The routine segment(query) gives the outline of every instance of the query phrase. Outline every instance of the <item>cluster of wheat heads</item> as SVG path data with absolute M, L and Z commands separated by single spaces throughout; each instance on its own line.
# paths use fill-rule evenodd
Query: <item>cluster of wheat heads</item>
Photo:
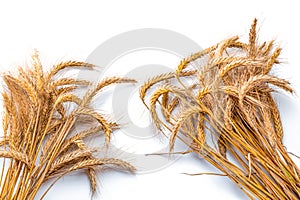
M 34 54 L 32 58 L 32 68 L 19 68 L 17 75 L 3 74 L 4 83 L 3 102 L 4 107 L 3 128 L 3 135 L 0 141 L 0 157 L 3 157 L 3 164 L 0 176 L 0 200 L 33 200 L 42 184 L 48 181 L 54 181 L 42 197 L 43 198 L 48 191 L 59 178 L 71 172 L 79 170 L 84 170 L 87 174 L 89 178 L 92 192 L 96 192 L 96 175 L 95 170 L 103 169 L 105 167 L 115 167 L 129 171 L 134 171 L 134 168 L 128 163 L 119 159 L 113 158 L 99 158 L 96 154 L 95 149 L 87 145 L 87 138 L 91 139 L 97 136 L 103 135 L 108 143 L 110 139 L 110 135 L 118 126 L 115 122 L 111 122 L 105 117 L 91 108 L 90 104 L 94 96 L 105 87 L 115 83 L 123 83 L 134 82 L 134 80 L 124 78 L 114 77 L 104 79 L 92 87 L 89 82 L 72 78 L 63 78 L 58 75 L 63 70 L 77 68 L 94 69 L 93 65 L 83 62 L 70 61 L 66 62 L 62 62 L 53 66 L 49 72 L 44 72 L 38 55 Z M 85 94 L 81 97 L 75 95 L 74 90 L 79 87 L 84 87 Z M 75 125 L 85 123 L 84 130 L 76 131 Z
M 172 152 L 176 138 L 180 139 L 190 147 L 190 151 L 198 154 L 218 169 L 231 180 L 251 199 L 269 199 L 276 200 L 289 199 L 293 200 L 300 199 L 300 171 L 289 156 L 282 142 L 283 130 L 279 113 L 276 103 L 271 94 L 278 88 L 289 92 L 293 92 L 288 82 L 271 74 L 271 69 L 274 65 L 279 63 L 278 57 L 282 49 L 274 45 L 274 41 L 266 42 L 259 44 L 257 40 L 256 24 L 257 20 L 255 19 L 250 30 L 248 43 L 240 42 L 238 37 L 232 37 L 221 42 L 216 45 L 194 54 L 182 60 L 175 72 L 163 74 L 151 79 L 140 88 L 140 97 L 149 110 L 158 129 L 166 135 L 169 133 L 170 147 Z M 229 155 L 233 159 L 228 159 Z

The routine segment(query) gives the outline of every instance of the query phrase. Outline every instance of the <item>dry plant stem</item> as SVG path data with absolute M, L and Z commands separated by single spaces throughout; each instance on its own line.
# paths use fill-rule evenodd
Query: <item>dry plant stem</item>
M 271 94 L 274 90 L 270 85 L 280 88 L 288 92 L 294 92 L 287 81 L 279 78 L 271 74 L 272 67 L 279 62 L 278 58 L 282 49 L 274 46 L 274 41 L 265 42 L 259 45 L 256 30 L 257 20 L 255 19 L 250 30 L 248 43 L 240 42 L 237 36 L 225 40 L 213 46 L 182 60 L 174 73 L 159 76 L 149 80 L 140 90 L 140 97 L 149 110 L 158 129 L 167 135 L 163 130 L 170 131 L 170 153 L 173 150 L 176 138 L 182 140 L 194 152 L 201 156 L 230 179 L 251 199 L 293 200 L 300 199 L 300 171 L 288 154 L 282 142 L 283 132 L 280 116 L 276 103 Z M 214 144 L 207 143 L 207 138 L 213 138 Z M 201 65 L 196 61 L 202 59 L 206 62 Z M 145 99 L 147 95 L 151 96 L 148 104 Z M 151 87 L 155 88 L 152 94 L 148 92 Z M 227 158 L 227 154 L 231 154 L 232 160 Z M 186 78 L 190 78 L 190 82 L 184 82 Z M 188 76 L 182 75 L 192 71 Z M 169 83 L 163 83 L 166 79 Z M 158 115 L 161 110 L 162 115 Z
M 53 66 L 49 72 L 44 72 L 40 61 L 36 53 L 32 58 L 32 68 L 24 69 L 20 68 L 17 75 L 4 74 L 3 79 L 5 83 L 5 90 L 2 95 L 4 108 L 3 129 L 3 137 L 0 141 L 0 157 L 4 158 L 2 168 L 0 179 L 0 200 L 33 200 L 42 185 L 47 181 L 54 181 L 71 172 L 79 170 L 84 170 L 89 175 L 92 192 L 95 193 L 97 185 L 95 171 L 101 169 L 97 166 L 106 167 L 117 167 L 131 172 L 135 170 L 128 162 L 113 158 L 95 158 L 96 152 L 87 145 L 88 138 L 104 135 L 108 143 L 110 135 L 118 126 L 115 122 L 111 122 L 102 115 L 93 110 L 89 105 L 93 99 L 103 88 L 115 83 L 124 83 L 133 82 L 135 80 L 116 77 L 108 78 L 97 84 L 97 86 L 88 90 L 82 99 L 75 95 L 73 92 L 76 88 L 89 86 L 91 84 L 84 80 L 78 80 L 70 78 L 60 78 L 58 74 L 61 70 L 77 67 L 91 69 L 95 66 L 87 63 L 71 61 L 63 62 Z M 81 124 L 88 128 L 79 132 L 76 132 L 75 124 Z M 93 121 L 79 122 L 83 115 L 93 119 Z M 70 104 L 74 103 L 75 107 L 71 108 Z M 47 191 L 43 196 L 43 198 L 50 189 L 49 187 Z M 7 167 L 7 171 L 3 170 Z M 98 123 L 96 126 L 94 122 Z

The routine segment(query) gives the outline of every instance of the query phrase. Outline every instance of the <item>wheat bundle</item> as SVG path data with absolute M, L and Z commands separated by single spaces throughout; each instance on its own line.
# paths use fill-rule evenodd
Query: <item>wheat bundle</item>
M 169 132 L 170 152 L 172 152 L 176 138 L 180 139 L 190 148 L 190 152 L 195 152 L 218 169 L 233 182 L 251 199 L 268 199 L 277 200 L 288 199 L 293 200 L 300 199 L 300 171 L 288 154 L 282 142 L 283 132 L 279 111 L 272 94 L 277 88 L 292 93 L 292 89 L 289 82 L 272 74 L 271 70 L 273 66 L 279 63 L 280 47 L 276 47 L 273 40 L 268 42 L 261 43 L 257 42 L 257 33 L 256 28 L 257 20 L 255 19 L 250 30 L 248 43 L 241 42 L 237 36 L 225 40 L 211 47 L 196 53 L 182 60 L 175 72 L 160 75 L 151 79 L 140 88 L 140 97 L 149 110 L 156 127 L 167 136 Z M 228 160 L 229 155 L 233 158 Z
M 62 70 L 77 68 L 94 69 L 93 65 L 83 62 L 72 61 L 62 62 L 53 66 L 48 73 L 44 71 L 37 53 L 32 56 L 32 68 L 19 68 L 17 75 L 4 74 L 3 77 L 5 90 L 2 94 L 3 98 L 4 111 L 3 124 L 3 135 L 0 141 L 0 157 L 4 157 L 2 171 L 0 175 L 0 200 L 33 200 L 43 183 L 47 181 L 53 182 L 42 196 L 42 199 L 57 180 L 63 176 L 77 170 L 84 170 L 89 178 L 92 192 L 96 192 L 96 170 L 100 170 L 106 167 L 115 167 L 132 172 L 135 168 L 128 163 L 119 159 L 103 157 L 101 158 L 97 157 L 95 149 L 89 146 L 86 139 L 98 137 L 104 135 L 108 145 L 111 133 L 118 127 L 117 123 L 107 120 L 104 115 L 95 111 L 90 105 L 95 95 L 103 90 L 103 88 L 115 83 L 125 83 L 134 82 L 134 80 L 124 78 L 114 77 L 101 80 L 96 86 L 87 88 L 90 83 L 84 80 L 78 80 L 74 78 L 63 78 L 58 75 Z M 74 90 L 80 87 L 85 87 L 85 93 L 82 98 L 75 94 Z M 84 130 L 76 131 L 76 124 L 80 124 L 85 123 Z

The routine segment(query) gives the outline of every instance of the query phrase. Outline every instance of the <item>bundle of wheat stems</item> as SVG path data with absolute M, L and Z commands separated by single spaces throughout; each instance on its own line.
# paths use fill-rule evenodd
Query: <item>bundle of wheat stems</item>
M 105 87 L 115 83 L 123 83 L 134 82 L 134 80 L 125 78 L 113 77 L 102 80 L 95 86 L 86 88 L 83 97 L 76 96 L 74 92 L 76 88 L 88 86 L 89 82 L 72 78 L 63 78 L 58 75 L 62 70 L 77 68 L 94 69 L 93 65 L 83 62 L 70 61 L 66 62 L 62 62 L 53 66 L 49 72 L 44 72 L 37 53 L 32 56 L 32 68 L 19 68 L 17 75 L 4 74 L 3 78 L 5 85 L 5 89 L 2 94 L 3 98 L 4 111 L 3 124 L 3 136 L 0 141 L 0 157 L 4 157 L 2 171 L 0 175 L 0 200 L 30 200 L 34 199 L 42 184 L 49 180 L 53 182 L 42 196 L 41 200 L 57 180 L 68 173 L 79 170 L 84 170 L 89 178 L 92 192 L 96 192 L 96 170 L 103 169 L 103 167 L 115 167 L 133 172 L 134 168 L 129 163 L 115 158 L 108 158 L 104 157 L 100 158 L 95 155 L 95 149 L 87 145 L 87 138 L 93 138 L 101 135 L 105 136 L 107 145 L 111 134 L 118 126 L 115 122 L 110 122 L 101 114 L 95 111 L 90 105 L 95 95 Z M 85 129 L 80 131 L 76 131 L 75 125 L 79 123 L 85 123 Z
M 251 199 L 267 199 L 278 200 L 289 199 L 293 200 L 300 199 L 300 171 L 289 156 L 282 142 L 283 132 L 279 111 L 272 94 L 277 87 L 288 92 L 294 92 L 288 82 L 271 74 L 271 70 L 274 65 L 279 63 L 278 57 L 282 49 L 275 46 L 273 40 L 259 44 L 257 40 L 257 33 L 256 28 L 257 20 L 255 19 L 250 30 L 248 43 L 240 42 L 237 36 L 224 40 L 216 45 L 194 54 L 182 60 L 175 72 L 162 74 L 149 80 L 140 89 L 140 97 L 151 113 L 154 122 L 159 130 L 167 135 L 169 132 L 170 146 L 170 151 L 173 150 L 176 138 L 180 139 L 190 147 L 191 151 L 199 155 L 218 169 L 233 182 Z M 149 101 L 145 98 L 149 96 Z M 228 159 L 229 155 L 233 159 Z

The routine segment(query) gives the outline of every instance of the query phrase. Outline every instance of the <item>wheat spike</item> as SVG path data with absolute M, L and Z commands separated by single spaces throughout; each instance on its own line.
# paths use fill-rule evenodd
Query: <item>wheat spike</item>
M 8 150 L 0 150 L 0 157 L 11 158 L 17 161 L 21 162 L 25 164 L 27 168 L 30 168 L 31 167 L 31 163 L 30 165 L 29 159 L 26 154 L 18 152 L 19 151 L 12 150 L 6 151 Z

